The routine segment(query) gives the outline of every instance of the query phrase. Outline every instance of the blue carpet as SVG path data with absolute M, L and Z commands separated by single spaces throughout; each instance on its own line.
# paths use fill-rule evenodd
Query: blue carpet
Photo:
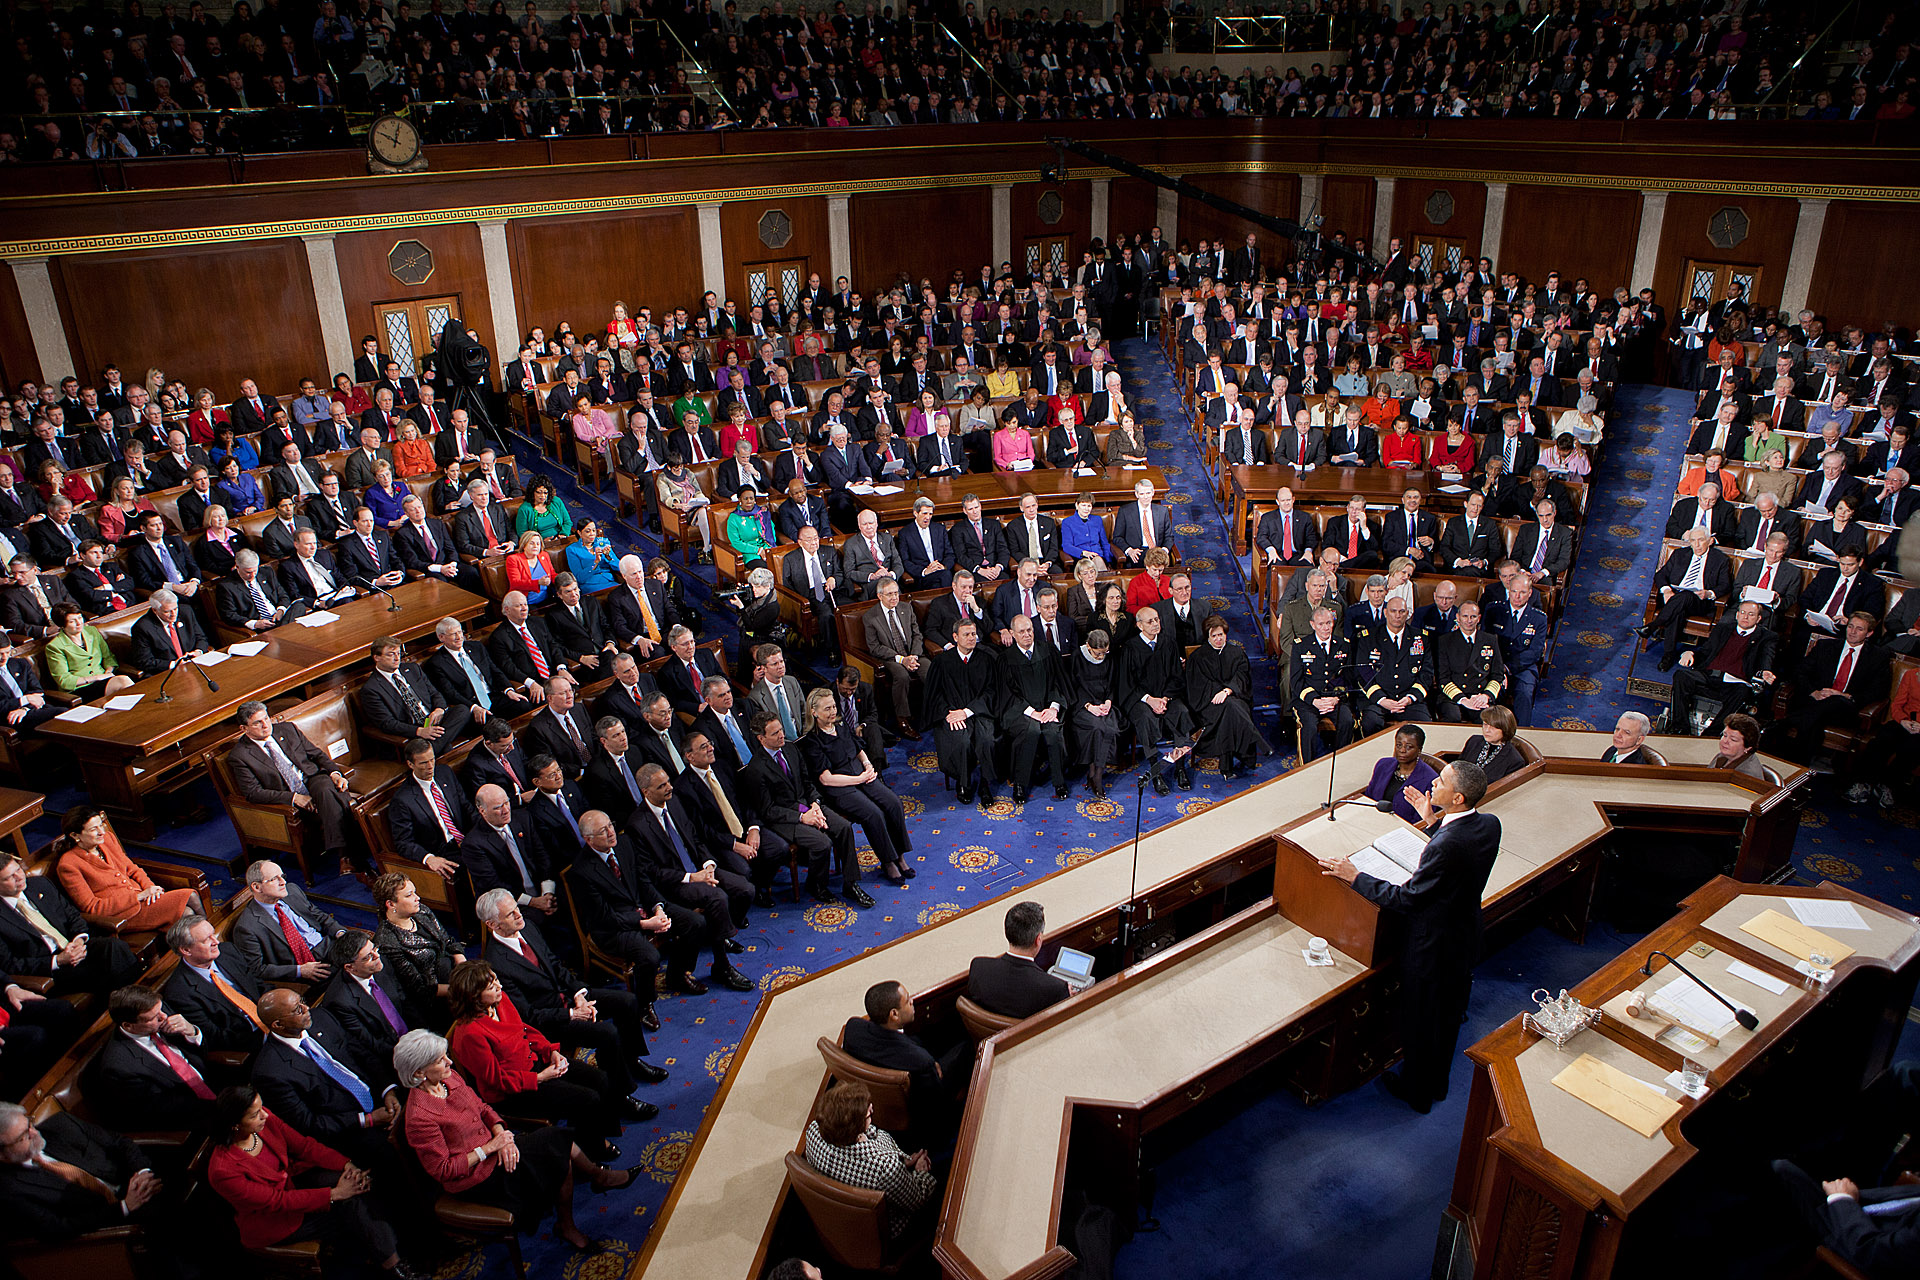
M 1273 1090 L 1172 1155 L 1162 1171 L 1159 1233 L 1144 1236 L 1121 1254 L 1121 1276 L 1272 1273 L 1401 1277 L 1425 1274 L 1456 1151 L 1465 1092 L 1462 1065 L 1452 1099 L 1425 1120 L 1382 1106 L 1369 1090 L 1334 1100 L 1312 1113 Z M 1133 827 L 1131 788 L 1123 778 L 1110 800 L 1000 802 L 990 814 L 954 804 L 927 750 L 908 756 L 896 750 L 886 779 L 906 801 L 919 877 L 903 890 L 876 884 L 877 908 L 792 903 L 782 887 L 772 911 L 756 912 L 741 936 L 743 969 L 767 992 L 1125 841 Z M 1624 694 L 1629 635 L 1656 564 L 1659 532 L 1685 436 L 1682 398 L 1661 388 L 1626 388 L 1590 507 L 1581 561 L 1551 676 L 1537 698 L 1538 719 L 1575 728 L 1610 723 L 1619 708 L 1655 709 Z M 602 1279 L 638 1253 L 759 999 L 715 988 L 708 996 L 663 998 L 652 1060 L 671 1069 L 671 1082 L 640 1094 L 662 1108 L 654 1124 L 630 1126 L 620 1144 L 640 1172 L 631 1190 L 578 1202 L 582 1230 L 618 1244 L 590 1267 Z M 1119 362 L 1147 426 L 1154 461 L 1170 476 L 1177 534 L 1198 598 L 1225 615 L 1253 661 L 1258 724 L 1270 743 L 1288 749 L 1272 722 L 1275 664 L 1264 656 L 1244 580 L 1223 536 L 1224 523 L 1157 343 L 1121 342 Z M 1915 812 L 1848 813 L 1824 792 L 1816 796 L 1796 863 L 1807 878 L 1834 878 L 1894 903 L 1910 905 L 1920 869 L 1912 851 Z M 1626 947 L 1630 939 L 1596 928 L 1582 949 L 1536 932 L 1483 963 L 1465 1045 L 1510 1015 L 1534 986 L 1572 984 Z M 162 830 L 143 853 L 205 868 L 223 896 L 233 889 L 224 865 L 239 855 L 238 843 L 208 784 L 201 788 L 213 818 Z M 1214 762 L 1202 761 L 1193 793 L 1146 799 L 1142 822 L 1148 830 L 1211 805 L 1292 765 L 1284 755 L 1267 759 L 1246 781 L 1225 781 Z M 553 477 L 569 507 L 612 519 L 612 492 L 588 493 L 523 438 L 515 442 L 521 464 Z M 546 1229 L 524 1248 L 534 1274 L 579 1274 L 581 1262 Z M 441 1268 L 445 1280 L 504 1280 L 509 1264 L 498 1249 L 466 1255 Z M 366 923 L 370 904 L 354 881 L 332 876 L 312 887 L 323 896 L 361 906 L 336 908 L 343 918 Z M 57 815 L 85 797 L 69 786 L 49 795 L 49 813 L 28 834 L 42 843 L 57 831 Z M 615 545 L 649 555 L 658 545 L 629 520 L 608 526 Z M 691 603 L 705 602 L 714 585 L 712 571 L 676 564 Z M 727 621 L 710 614 L 709 634 L 737 640 Z M 823 1030 L 857 1011 L 821 1010 Z

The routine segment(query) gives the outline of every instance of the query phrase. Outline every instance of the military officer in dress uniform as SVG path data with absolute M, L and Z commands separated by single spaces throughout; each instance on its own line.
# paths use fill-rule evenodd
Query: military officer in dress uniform
M 1495 599 L 1486 610 L 1485 623 L 1500 636 L 1512 692 L 1511 708 L 1520 726 L 1530 726 L 1535 692 L 1539 678 L 1539 668 L 1547 650 L 1550 624 L 1546 614 L 1532 600 L 1533 586 L 1525 574 L 1516 574 L 1510 581 L 1505 599 Z
M 1429 718 L 1427 700 L 1435 684 L 1433 661 L 1423 634 L 1407 627 L 1410 611 L 1404 600 L 1396 596 L 1385 603 L 1386 626 L 1357 638 L 1354 660 L 1356 678 L 1366 699 L 1361 720 L 1361 734 L 1370 734 L 1390 723 Z
M 1325 751 L 1319 724 L 1322 715 L 1333 719 L 1336 728 L 1337 746 L 1346 746 L 1353 736 L 1354 719 L 1346 698 L 1350 692 L 1348 645 L 1337 632 L 1338 611 L 1324 603 L 1315 610 L 1312 619 L 1312 635 L 1295 644 L 1289 670 L 1289 688 L 1293 691 L 1295 711 L 1299 721 L 1299 751 L 1301 764 L 1313 760 Z
M 1456 629 L 1438 637 L 1435 643 L 1436 678 L 1439 686 L 1438 712 L 1441 719 L 1458 723 L 1472 713 L 1472 718 L 1498 700 L 1506 685 L 1507 670 L 1496 635 L 1483 628 L 1479 603 L 1467 600 L 1457 607 Z

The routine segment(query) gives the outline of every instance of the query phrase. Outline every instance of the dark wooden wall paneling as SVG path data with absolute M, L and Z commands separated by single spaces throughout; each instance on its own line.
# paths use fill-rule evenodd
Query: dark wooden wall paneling
M 1684 307 L 1685 267 L 1687 258 L 1761 266 L 1755 300 L 1770 307 L 1778 304 L 1795 233 L 1799 209 L 1798 200 L 1691 193 L 1671 193 L 1667 201 L 1654 281 L 1632 281 L 1633 289 L 1652 283 L 1661 301 L 1674 311 Z M 1718 249 L 1707 237 L 1709 222 L 1721 209 L 1732 207 L 1742 210 L 1750 220 L 1747 239 L 1727 250 Z
M 1614 192 L 1510 185 L 1505 212 L 1502 244 L 1492 255 L 1500 272 L 1515 272 L 1532 281 L 1542 280 L 1555 269 L 1567 284 L 1582 276 L 1603 293 L 1627 279 L 1633 265 L 1640 213 L 1640 194 L 1636 191 Z
M 1826 317 L 1831 332 L 1848 323 L 1858 323 L 1870 331 L 1881 330 L 1891 323 L 1909 327 L 1915 325 L 1914 246 L 1920 243 L 1920 206 L 1836 201 L 1829 207 L 1807 305 Z
M 50 268 L 72 349 L 92 377 L 108 362 L 118 364 L 129 384 L 143 381 L 148 368 L 156 366 L 194 387 L 210 386 L 223 403 L 237 396 L 240 379 L 254 377 L 264 393 L 281 394 L 294 389 L 302 376 L 324 382 L 331 373 L 322 367 L 323 346 L 306 252 L 300 239 L 284 239 L 202 249 L 55 257 Z
M 829 290 L 832 284 L 827 206 L 824 197 L 797 197 L 789 199 L 762 200 L 723 204 L 720 211 L 722 247 L 726 268 L 726 288 L 721 297 L 732 296 L 744 316 L 749 305 L 746 283 L 746 267 L 753 263 L 806 259 L 809 271 L 818 271 Z M 766 213 L 776 209 L 786 213 L 791 225 L 791 239 L 780 249 L 767 248 L 759 236 L 759 222 Z
M 560 320 L 568 320 L 576 333 L 604 332 L 615 299 L 624 300 L 630 308 L 652 306 L 656 318 L 676 306 L 696 307 L 703 289 L 696 210 L 691 207 L 586 218 L 520 220 L 508 225 L 519 319 L 525 328 L 542 327 L 551 336 Z
M 1329 176 L 1323 182 L 1319 213 L 1324 219 L 1323 232 L 1329 236 L 1344 231 L 1349 245 L 1357 241 L 1371 241 L 1374 214 L 1375 186 L 1373 179 L 1365 177 Z
M 992 254 L 992 197 L 990 188 L 957 188 L 918 193 L 858 194 L 849 203 L 851 270 L 854 283 L 869 295 L 903 273 L 914 282 L 927 277 L 941 282 L 957 267 L 964 271 L 969 282 L 977 281 L 979 265 L 989 262 Z M 935 291 L 945 296 L 943 283 Z
M 1242 247 L 1248 231 L 1256 233 L 1264 261 L 1269 267 L 1291 259 L 1291 243 L 1240 218 L 1183 195 L 1180 199 L 1178 240 L 1194 245 L 1203 238 L 1213 243 L 1224 239 L 1232 250 Z M 1296 175 L 1222 175 L 1196 175 L 1185 180 L 1194 186 L 1269 215 L 1292 219 L 1298 214 L 1299 180 Z
M 1486 186 L 1480 182 L 1416 180 L 1403 178 L 1396 181 L 1390 233 L 1407 241 L 1417 236 L 1431 236 L 1465 240 L 1467 253 L 1476 258 L 1487 252 L 1482 246 L 1486 197 Z M 1433 193 L 1444 190 L 1454 200 L 1454 212 L 1444 223 L 1436 224 L 1427 217 L 1426 206 Z M 1386 246 L 1372 246 L 1377 255 L 1384 258 Z
M 1011 186 L 1011 248 L 1017 271 L 1024 268 L 1024 247 L 1030 239 L 1064 236 L 1068 239 L 1072 265 L 1078 269 L 1080 252 L 1090 238 L 1091 214 L 1091 186 L 1086 180 L 1074 180 L 1063 184 L 1018 183 Z M 1058 223 L 1048 225 L 1040 217 L 1038 206 L 1042 192 L 1057 189 L 1063 198 L 1063 215 Z
M 517 336 L 494 334 L 479 228 L 473 223 L 464 223 L 391 231 L 350 233 L 336 236 L 335 248 L 348 322 L 357 355 L 359 337 L 374 330 L 374 305 L 393 301 L 454 296 L 459 299 L 461 318 L 480 335 L 482 342 L 504 362 L 518 346 Z M 392 276 L 388 264 L 390 250 L 402 240 L 416 240 L 433 255 L 434 269 L 430 279 L 417 286 L 406 286 Z
M 13 272 L 10 268 L 0 267 L 0 382 L 10 391 L 22 381 L 30 379 L 38 381 L 40 375 L 39 362 Z M 54 376 L 60 376 L 66 371 L 60 370 Z
M 1137 233 L 1143 236 L 1149 234 L 1157 219 L 1159 188 L 1138 178 L 1120 177 L 1112 180 L 1109 187 L 1109 232 L 1111 236 L 1130 238 Z

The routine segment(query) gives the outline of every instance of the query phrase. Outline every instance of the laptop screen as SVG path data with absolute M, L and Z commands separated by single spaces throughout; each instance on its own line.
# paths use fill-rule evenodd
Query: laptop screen
M 1076 980 L 1083 980 L 1090 977 L 1094 957 L 1090 954 L 1069 948 L 1062 947 L 1058 952 L 1055 968 Z

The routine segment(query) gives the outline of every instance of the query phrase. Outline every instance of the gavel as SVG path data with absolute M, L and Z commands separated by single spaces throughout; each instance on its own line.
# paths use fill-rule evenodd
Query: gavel
M 1650 1009 L 1644 992 L 1636 991 L 1629 995 L 1626 1004 L 1627 1012 L 1632 1019 L 1657 1021 L 1663 1025 L 1653 1034 L 1658 1035 L 1669 1027 L 1674 1027 L 1698 1037 L 1711 1046 L 1717 1047 L 1720 1042 L 1718 1037 Z

